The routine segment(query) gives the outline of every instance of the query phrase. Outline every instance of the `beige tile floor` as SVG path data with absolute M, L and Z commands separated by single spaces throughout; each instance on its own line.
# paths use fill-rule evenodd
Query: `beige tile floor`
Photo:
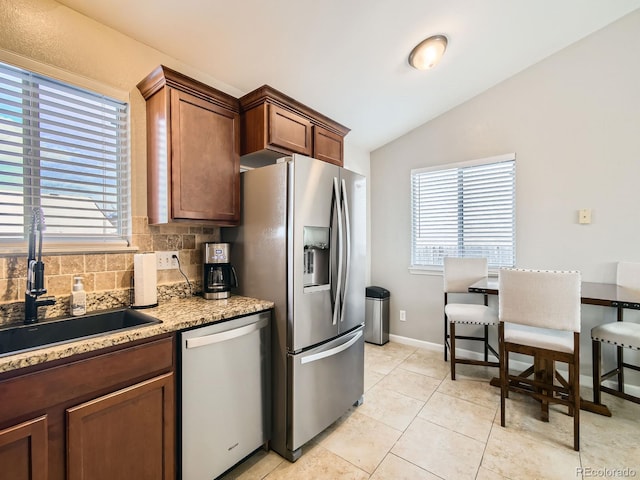
M 640 478 L 640 406 L 605 394 L 603 400 L 614 413 L 610 418 L 581 411 L 581 452 L 573 451 L 573 422 L 560 407 L 552 409 L 550 423 L 538 421 L 539 406 L 532 399 L 513 393 L 507 401 L 506 428 L 500 427 L 499 390 L 488 385 L 488 379 L 498 373 L 495 369 L 462 365 L 457 370 L 457 381 L 450 381 L 449 364 L 444 362 L 442 353 L 394 343 L 381 346 L 365 344 L 365 402 L 359 407 L 354 407 L 329 428 L 303 447 L 303 454 L 297 462 L 289 463 L 274 452 L 258 451 L 225 475 L 224 479 L 265 480 L 365 479 L 378 480 L 476 479 L 481 480 L 508 479 L 539 479 Z M 583 396 L 591 399 L 591 389 L 584 387 Z

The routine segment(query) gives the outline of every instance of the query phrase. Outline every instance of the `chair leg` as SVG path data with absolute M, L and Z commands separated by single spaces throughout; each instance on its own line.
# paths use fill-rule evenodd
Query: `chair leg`
M 448 339 L 448 321 L 446 315 L 444 315 L 444 360 L 446 363 L 447 359 Z
M 488 330 L 488 325 L 484 325 L 484 361 L 488 363 L 488 350 L 489 352 L 488 345 L 489 337 Z
M 569 388 L 573 388 L 575 371 L 576 370 L 575 368 L 571 368 L 571 365 L 568 365 L 568 384 Z M 571 416 L 575 416 L 575 410 L 574 405 L 572 402 L 568 407 L 568 415 Z M 573 399 L 569 396 L 569 400 Z
M 580 336 L 578 332 L 574 332 L 574 356 L 572 365 L 569 365 L 569 371 L 573 373 L 571 387 L 574 413 L 573 417 L 574 421 L 574 450 L 579 452 L 580 446 L 580 404 L 581 402 L 579 382 L 580 372 L 580 344 L 579 340 Z
M 499 322 L 498 331 L 499 366 L 500 384 L 501 399 L 500 400 L 501 427 L 505 427 L 505 410 L 507 382 L 507 373 L 506 366 L 508 362 L 508 355 L 505 350 L 504 345 L 504 324 Z
M 624 361 L 623 358 L 624 351 L 622 346 L 616 346 L 617 354 L 617 372 L 618 392 L 624 392 L 624 372 L 623 365 Z
M 624 362 L 623 357 L 623 349 L 621 346 L 617 346 L 616 349 L 617 373 L 618 392 L 624 392 L 624 370 L 623 366 Z M 619 322 L 623 321 L 624 309 L 619 307 L 617 310 L 617 321 Z
M 451 350 L 450 355 L 451 380 L 455 380 L 455 370 L 456 362 L 455 347 L 456 349 L 455 340 L 455 323 L 451 322 L 449 323 L 450 339 L 450 346 Z
M 601 392 L 600 388 L 601 382 L 601 342 L 597 340 L 592 339 L 592 366 L 593 388 L 593 402 L 596 404 L 601 404 Z
M 580 418 L 579 420 L 580 414 L 580 396 L 576 393 L 574 395 L 577 401 L 574 403 L 576 404 L 574 408 L 575 412 L 574 417 L 574 450 L 579 452 L 580 448 Z

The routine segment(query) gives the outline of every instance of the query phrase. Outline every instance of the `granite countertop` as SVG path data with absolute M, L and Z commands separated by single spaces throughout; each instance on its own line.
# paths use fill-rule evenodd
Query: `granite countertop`
M 206 300 L 202 297 L 178 298 L 163 302 L 157 307 L 146 309 L 140 311 L 162 321 L 162 323 L 145 326 L 53 346 L 49 346 L 16 354 L 0 357 L 0 373 L 64 358 L 74 355 L 93 351 L 112 346 L 125 344 L 132 341 L 143 339 L 196 326 L 214 323 L 220 321 L 273 308 L 273 302 L 240 296 L 233 296 L 222 300 Z

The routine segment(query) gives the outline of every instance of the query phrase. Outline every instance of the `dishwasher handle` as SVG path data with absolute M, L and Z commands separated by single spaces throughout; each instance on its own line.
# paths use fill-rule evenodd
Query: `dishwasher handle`
M 186 349 L 196 348 L 226 341 L 253 333 L 267 326 L 269 321 L 269 317 L 265 316 L 257 322 L 241 327 L 204 336 L 191 338 L 186 340 Z

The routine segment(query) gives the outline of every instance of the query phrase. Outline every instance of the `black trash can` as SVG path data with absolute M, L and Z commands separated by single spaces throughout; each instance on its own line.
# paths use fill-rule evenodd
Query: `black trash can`
M 364 333 L 366 342 L 381 345 L 386 344 L 389 340 L 389 301 L 390 293 L 387 289 L 377 286 L 366 287 L 365 322 L 365 328 Z

